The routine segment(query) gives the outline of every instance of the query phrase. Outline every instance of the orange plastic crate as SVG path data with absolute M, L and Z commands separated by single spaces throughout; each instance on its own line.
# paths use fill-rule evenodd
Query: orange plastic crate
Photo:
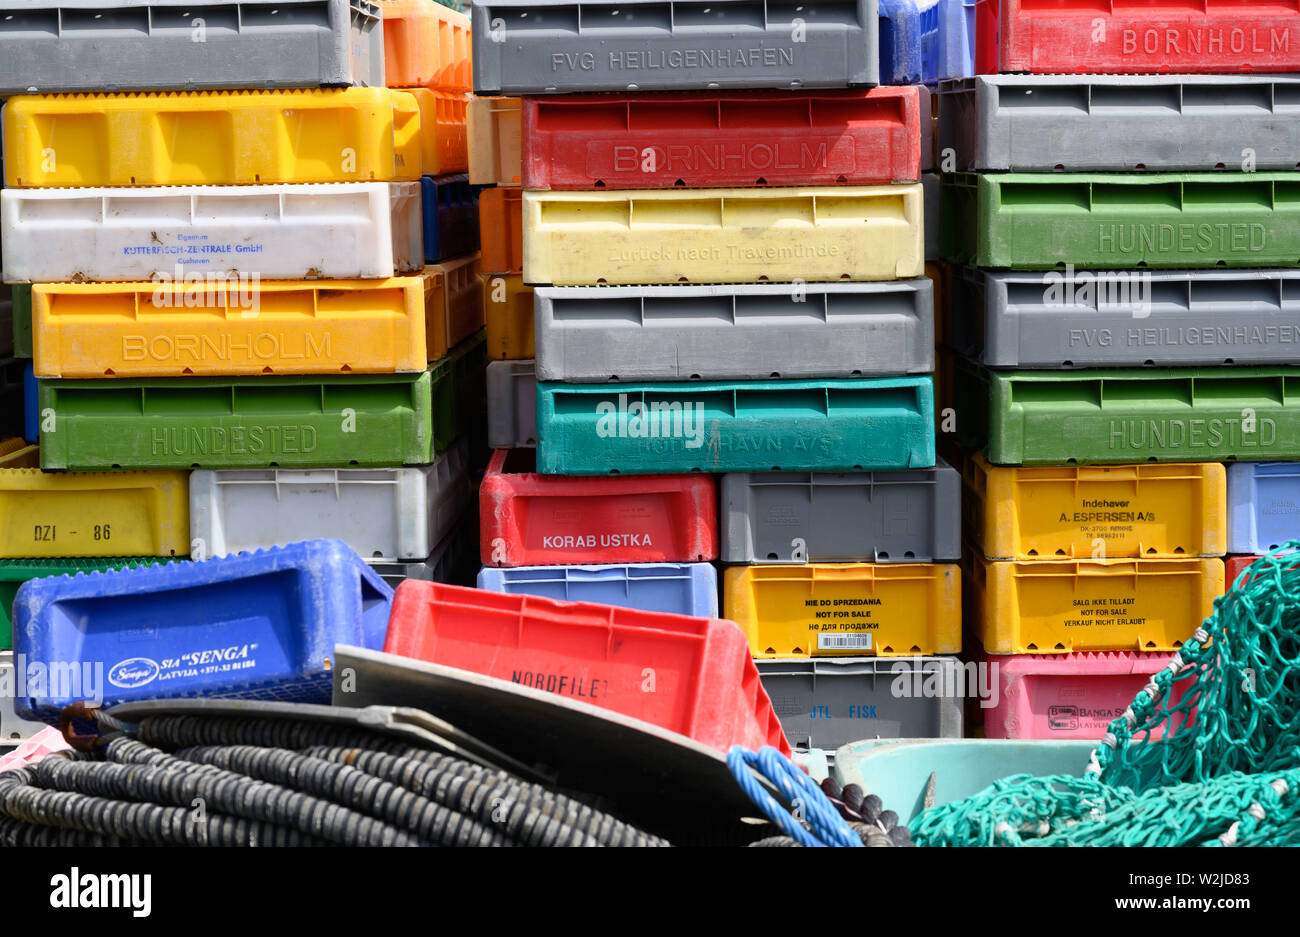
M 383 26 L 386 84 L 392 88 L 419 88 L 464 92 L 471 89 L 470 18 L 432 0 L 385 0 L 380 6 L 383 12 Z
M 494 274 L 523 273 L 523 261 L 522 188 L 515 186 L 499 186 L 482 190 L 479 196 L 480 239 L 482 259 L 481 268 L 484 273 Z
M 407 89 L 417 100 L 420 113 L 420 137 L 423 175 L 438 175 L 465 172 L 468 168 L 467 129 L 466 125 L 469 94 L 461 92 L 434 91 L 423 88 Z

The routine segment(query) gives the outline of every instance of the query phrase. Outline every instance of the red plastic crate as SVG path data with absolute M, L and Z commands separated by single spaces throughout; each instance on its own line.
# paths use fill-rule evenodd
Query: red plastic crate
M 1145 74 L 1150 73 L 1283 73 L 1300 71 L 1300 6 L 1293 0 L 1162 0 L 978 0 L 976 70 L 981 74 L 1001 72 Z
M 523 99 L 523 184 L 525 188 L 561 189 L 692 187 L 789 186 L 915 182 L 921 178 L 921 120 L 919 92 L 916 87 L 880 87 L 862 92 L 766 92 L 548 96 Z
M 466 670 L 555 693 L 654 724 L 723 752 L 736 743 L 753 749 L 771 744 L 787 755 L 791 750 L 752 660 L 746 636 L 734 622 L 495 592 L 409 579 L 400 583 L 394 598 L 384 652 Z
M 1243 570 L 1262 557 L 1258 555 L 1238 555 L 1225 558 L 1225 592 L 1231 591 L 1237 578 Z M 1297 565 L 1300 565 L 1300 556 L 1297 556 Z
M 480 486 L 481 559 L 484 565 L 506 567 L 537 565 L 711 561 L 718 557 L 716 490 L 713 477 L 701 474 L 583 478 L 535 474 L 535 450 L 496 450 Z

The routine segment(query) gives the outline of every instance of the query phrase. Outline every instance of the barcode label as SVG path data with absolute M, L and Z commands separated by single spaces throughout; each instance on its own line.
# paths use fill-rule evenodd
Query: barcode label
M 866 650 L 871 648 L 871 635 L 867 633 L 860 634 L 827 633 L 818 635 L 818 650 L 842 650 L 846 649 L 859 650 Z

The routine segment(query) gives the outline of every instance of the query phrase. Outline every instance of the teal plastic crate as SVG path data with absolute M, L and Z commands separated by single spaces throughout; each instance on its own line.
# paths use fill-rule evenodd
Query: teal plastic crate
M 874 739 L 850 743 L 836 750 L 831 774 L 843 785 L 853 783 L 880 797 L 885 809 L 896 811 L 904 826 L 923 810 L 930 773 L 934 774 L 934 806 L 963 799 L 980 792 L 1002 778 L 1018 774 L 1082 776 L 1097 742 L 1090 740 L 1056 741 L 994 740 L 977 739 L 896 741 Z
M 782 471 L 858 471 L 932 467 L 935 463 L 935 433 L 932 378 L 924 377 L 843 380 L 658 383 L 608 385 L 538 384 L 538 471 L 545 474 L 583 475 Z

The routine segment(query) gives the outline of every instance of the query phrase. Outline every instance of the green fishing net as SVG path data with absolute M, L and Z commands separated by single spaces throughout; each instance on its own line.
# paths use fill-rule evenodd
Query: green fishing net
M 970 798 L 925 810 L 914 819 L 909 828 L 917 845 L 1010 845 L 1043 846 L 1120 845 L 1171 846 L 1300 845 L 1300 557 L 1287 554 L 1300 548 L 1300 541 L 1292 541 L 1246 568 L 1226 595 L 1215 600 L 1214 611 L 1164 670 L 1155 675 L 1122 716 L 1113 721 L 1081 776 L 1009 776 Z

